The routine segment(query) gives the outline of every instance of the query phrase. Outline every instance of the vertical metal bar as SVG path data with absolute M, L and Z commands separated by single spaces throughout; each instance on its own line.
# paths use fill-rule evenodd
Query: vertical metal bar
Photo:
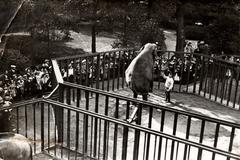
M 177 143 L 176 149 L 176 153 L 175 160 L 179 159 L 178 158 L 178 154 L 179 146 L 179 142 L 177 140 L 176 144 Z
M 56 138 L 57 131 L 56 118 L 54 118 L 54 146 L 55 144 L 54 150 L 54 154 L 56 157 L 56 149 L 57 145 L 56 147 L 57 141 L 57 136 Z M 52 105 L 54 112 L 56 109 L 56 108 L 54 104 L 53 107 Z M 56 116 L 55 115 L 55 117 L 56 117 Z
M 198 67 L 199 63 L 198 65 L 199 62 L 196 60 L 194 68 L 194 80 L 193 93 L 196 93 L 196 89 L 197 79 L 198 71 Z
M 65 60 L 64 63 L 65 61 L 65 67 L 67 74 L 67 80 L 69 83 L 69 67 L 68 69 L 69 65 L 68 67 L 69 63 L 69 60 Z
M 150 130 L 152 125 L 153 111 L 153 107 L 149 107 L 149 118 L 148 127 Z M 146 150 L 147 148 L 146 153 L 146 160 L 148 160 L 149 155 L 150 143 L 150 136 L 152 135 L 148 134 L 147 135 L 147 145 Z
M 68 108 L 67 113 L 67 141 L 68 155 L 68 160 L 70 157 L 70 138 L 71 132 L 70 134 L 71 122 L 71 112 Z M 71 88 L 69 87 L 67 87 L 67 104 L 70 105 L 71 103 L 71 97 L 70 99 L 71 95 L 71 91 L 70 93 Z
M 98 134 L 97 129 L 98 131 L 98 118 L 95 118 L 94 127 L 94 146 L 93 153 L 93 157 L 96 157 L 97 149 L 97 139 L 98 135 L 96 134 Z M 95 100 L 95 113 L 98 113 L 99 105 L 99 95 L 100 94 L 96 93 Z
M 16 113 L 17 125 L 16 123 L 17 129 L 17 133 L 19 133 L 19 107 L 17 107 L 16 109 Z
M 225 87 L 226 75 L 225 77 L 226 69 L 226 65 L 224 65 L 224 76 L 222 77 L 224 77 L 222 81 L 221 94 L 221 103 L 223 103 L 224 95 Z
M 126 63 L 125 60 L 125 50 L 121 55 L 121 63 L 122 61 L 120 68 L 121 66 L 122 72 L 121 70 L 122 76 L 121 74 L 122 82 L 122 88 L 124 88 L 125 80 L 125 66 L 126 68 L 125 63 Z
M 164 128 L 165 118 L 165 110 L 162 110 L 161 114 L 162 113 L 161 117 L 161 121 L 160 132 L 163 132 Z M 162 159 L 161 158 L 162 144 L 162 138 L 160 135 L 159 140 L 159 145 L 158 160 Z
M 107 153 L 107 147 L 108 149 L 107 144 L 107 139 L 108 137 L 107 136 L 108 132 L 107 134 L 108 122 L 106 121 L 104 121 L 104 133 L 103 138 L 104 136 L 103 149 L 103 160 L 107 159 L 108 158 Z M 108 115 L 108 110 L 109 98 L 107 95 L 105 98 L 105 108 L 104 115 Z
M 106 72 L 105 68 L 106 64 L 106 55 L 104 52 L 102 62 L 102 90 L 104 90 L 104 86 L 106 85 L 104 85 L 105 81 L 105 76 Z
M 28 137 L 27 130 L 28 132 L 28 123 L 27 125 L 28 121 L 28 116 L 27 111 L 27 107 L 28 106 L 24 105 L 25 113 L 25 137 Z
M 201 130 L 199 139 L 199 143 L 202 143 L 203 141 L 204 133 L 205 125 L 205 121 L 203 118 L 201 126 Z M 202 158 L 202 149 L 199 149 L 198 154 L 197 158 L 198 156 L 198 160 L 201 160 Z
M 159 67 L 158 80 L 158 89 L 160 89 L 161 82 L 161 78 L 162 66 L 162 56 L 161 59 L 158 60 L 158 62 L 160 69 Z
M 231 101 L 231 97 L 232 93 L 231 95 L 232 89 L 233 85 L 232 87 L 233 81 L 233 76 L 232 78 L 233 74 L 232 76 L 231 74 L 230 81 L 228 92 L 227 102 L 227 106 L 229 106 L 229 102 Z M 232 75 L 233 73 L 233 66 L 231 69 L 232 74 L 231 72 Z
M 95 67 L 95 70 L 97 74 L 95 79 L 96 83 L 96 88 L 99 89 L 99 84 L 100 86 L 99 82 L 100 78 L 100 66 L 101 68 L 100 63 L 100 55 L 97 55 L 97 63 Z
M 186 66 L 182 63 L 180 67 L 181 68 L 181 72 L 180 77 L 181 77 L 179 85 L 179 92 L 181 92 L 181 88 L 183 81 L 183 76 L 184 66 Z M 182 60 L 183 62 L 183 59 Z
M 83 150 L 84 156 L 87 156 L 88 146 L 88 117 L 85 113 L 84 115 L 84 119 L 83 124 L 84 122 L 83 133 Z M 89 108 L 89 91 L 85 91 L 86 106 L 86 110 L 90 109 Z
M 76 59 L 77 58 L 73 59 L 73 83 L 78 83 L 77 80 L 76 76 L 77 74 L 76 70 L 77 68 Z M 73 95 L 75 96 L 74 93 Z
M 233 142 L 235 134 L 235 127 L 232 127 L 230 138 L 230 140 L 228 152 L 232 153 L 230 152 L 232 152 Z M 227 160 L 230 160 L 230 157 L 228 157 Z
M 72 66 L 73 64 L 72 68 L 73 66 L 73 76 L 72 74 L 73 78 L 73 83 L 77 83 L 76 80 L 76 61 L 74 58 L 73 62 Z M 72 88 L 72 101 L 75 102 L 75 88 Z
M 47 120 L 48 130 L 48 154 L 50 150 L 49 151 L 50 145 L 50 104 L 48 104 L 48 108 L 47 109 L 48 113 L 48 117 L 47 119 L 48 121 Z
M 89 118 L 91 119 L 91 123 L 90 128 L 91 126 L 90 133 L 90 148 L 89 146 L 90 150 L 90 157 L 95 157 L 91 155 L 93 155 L 93 145 L 95 148 L 95 145 L 93 143 L 93 131 L 94 123 L 93 125 L 94 121 L 93 122 L 94 117 L 92 116 Z
M 209 62 L 208 64 L 209 58 L 206 63 L 207 63 L 206 66 L 206 71 L 205 76 L 206 74 L 205 78 L 204 91 L 204 97 L 206 97 L 207 87 L 208 84 L 209 86 L 208 81 L 208 76 Z
M 120 51 L 116 54 L 118 54 L 117 65 L 117 88 L 119 91 L 120 81 L 120 69 L 121 65 L 120 67 L 121 57 L 121 52 Z
M 75 160 L 77 159 L 77 154 L 79 147 L 79 114 L 80 113 L 76 112 L 76 134 L 75 132 L 76 137 L 75 140 L 76 138 L 75 145 Z M 80 89 L 77 89 L 77 100 L 76 107 L 79 108 L 80 106 L 80 99 L 79 95 L 80 93 Z
M 115 80 L 116 76 L 115 78 L 116 74 L 116 52 L 113 52 L 113 71 L 112 84 L 112 91 L 116 90 L 115 89 Z
M 200 61 L 202 62 L 201 67 L 200 80 L 199 89 L 198 93 L 200 96 L 200 94 L 202 90 L 204 78 L 205 65 L 204 58 L 203 58 L 204 59 Z M 200 57 L 202 58 L 202 56 Z
M 156 154 L 157 150 L 156 152 L 157 148 L 157 136 L 155 136 L 154 147 L 154 153 L 153 156 L 155 160 L 156 158 Z
M 92 89 L 93 87 L 94 79 L 96 76 L 94 70 L 94 58 L 95 57 L 91 56 L 91 63 L 90 61 L 91 65 L 90 63 L 91 70 L 88 70 L 93 73 L 91 73 L 92 75 L 90 79 L 90 83 L 89 87 L 90 85 Z M 93 96 L 93 92 L 91 92 L 91 96 Z
M 213 61 L 212 63 L 212 67 L 211 70 L 212 68 L 211 75 L 211 82 L 209 94 L 209 98 L 211 101 L 212 93 L 212 92 L 215 87 L 213 86 L 215 86 L 214 82 L 215 78 L 214 79 L 215 65 L 215 61 Z
M 218 70 L 217 75 L 217 85 L 215 95 L 215 101 L 217 101 L 218 95 L 219 84 L 220 76 L 219 78 L 221 71 L 221 65 L 219 61 L 218 63 L 218 68 L 217 72 Z
M 44 149 L 44 140 L 45 142 L 44 137 L 44 103 L 41 103 L 41 151 L 45 150 Z
M 213 147 L 216 148 L 217 146 L 219 134 L 219 131 L 220 125 L 221 124 L 217 123 L 215 132 L 214 143 Z M 212 159 L 213 160 L 215 160 L 215 152 L 213 152 Z
M 36 103 L 34 103 L 33 106 L 33 130 L 34 134 L 33 132 L 34 136 L 33 138 L 34 142 L 34 153 L 36 153 Z
M 122 160 L 126 160 L 127 156 L 127 150 L 128 136 L 128 131 L 129 131 L 128 127 L 124 126 L 123 132 L 123 136 L 122 151 Z M 129 113 L 130 103 L 128 100 L 127 102 L 126 117 L 127 120 L 129 117 Z
M 135 132 L 134 143 L 134 148 L 133 159 L 138 159 L 139 149 L 140 134 L 140 130 L 137 130 L 136 128 Z M 141 125 L 142 109 L 142 104 L 140 104 L 138 105 L 137 118 L 138 116 L 136 124 L 139 125 Z
M 238 68 L 236 69 L 237 73 L 235 81 L 236 81 L 236 83 L 235 87 L 236 85 L 235 90 L 234 99 L 233 104 L 233 108 L 235 108 L 236 102 L 236 98 L 238 93 L 239 79 L 240 75 L 239 77 L 239 70 L 240 68 Z M 240 107 L 239 108 L 240 110 Z
M 99 136 L 98 140 L 99 138 L 98 143 L 98 155 L 97 159 L 99 160 L 100 159 L 101 151 L 101 147 L 100 149 L 101 143 L 101 119 L 99 119 L 99 132 L 98 130 L 99 134 Z
M 137 160 L 138 159 L 139 149 L 139 145 L 140 135 L 140 131 L 136 129 L 135 130 L 135 134 L 134 143 L 133 158 L 135 160 L 136 159 Z
M 190 132 L 191 122 L 191 116 L 188 116 L 187 126 L 186 133 L 186 139 L 189 139 Z M 185 144 L 184 153 L 184 155 L 183 160 L 186 160 L 187 156 L 187 153 L 188 145 Z
M 89 59 L 90 58 L 86 57 L 86 71 L 85 72 L 86 76 L 85 85 L 88 86 L 89 86 Z
M 187 153 L 187 159 L 189 160 L 190 158 L 190 154 L 191 146 L 188 147 L 188 153 L 187 151 L 188 155 Z
M 189 83 L 190 83 L 190 66 L 187 64 L 187 86 L 186 86 L 186 91 L 188 93 Z M 191 60 L 191 59 L 190 59 Z M 191 63 L 191 62 L 190 63 Z M 191 65 L 191 64 L 190 65 Z
M 82 77 L 85 75 L 83 75 L 84 71 L 84 69 L 82 65 L 82 62 L 83 60 L 80 56 L 79 63 L 79 71 L 80 69 L 79 74 L 79 82 L 80 80 L 79 84 L 83 85 L 86 83 L 82 82 L 83 77 L 82 79 Z
M 164 155 L 164 160 L 166 160 L 167 156 L 167 154 L 168 146 L 167 148 L 168 143 L 168 139 L 166 138 L 165 150 Z
M 173 131 L 173 135 L 176 135 L 177 125 L 178 115 L 177 111 L 174 115 Z M 174 152 L 175 142 L 176 141 L 172 140 L 171 151 L 170 159 L 173 160 L 174 156 Z
M 110 87 L 110 66 L 111 62 L 110 64 L 111 60 L 111 52 L 109 52 L 108 56 L 109 54 L 108 59 L 107 72 L 108 73 L 107 76 L 107 91 L 109 91 Z
M 117 152 L 117 144 L 118 130 L 118 125 L 119 124 L 115 123 L 114 130 L 114 136 L 113 151 L 113 160 L 116 160 Z M 119 100 L 120 99 L 116 98 L 115 114 L 114 117 L 117 118 L 119 117 Z
M 61 121 L 62 119 L 61 123 L 62 123 L 60 127 L 62 127 L 60 131 L 59 131 L 61 135 L 60 136 L 62 137 L 59 137 L 59 140 L 61 148 L 61 158 L 63 158 L 63 149 L 64 135 L 64 109 L 62 108 L 61 107 L 60 114 L 59 113 L 60 117 Z M 60 107 L 58 107 L 59 108 L 60 110 Z

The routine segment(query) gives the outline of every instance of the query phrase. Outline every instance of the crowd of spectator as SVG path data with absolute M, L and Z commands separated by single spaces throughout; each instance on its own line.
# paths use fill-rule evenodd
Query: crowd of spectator
M 40 96 L 45 92 L 50 91 L 52 86 L 50 76 L 52 72 L 52 67 L 49 60 L 47 58 L 43 63 L 39 65 L 26 68 L 24 71 L 19 71 L 17 67 L 15 65 L 11 65 L 9 70 L 7 70 L 1 75 L 0 82 L 0 106 L 8 106 L 14 101 L 20 100 L 36 96 Z

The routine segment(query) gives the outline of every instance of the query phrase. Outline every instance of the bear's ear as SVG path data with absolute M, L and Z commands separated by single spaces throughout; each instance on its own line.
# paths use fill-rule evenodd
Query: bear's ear
M 157 45 L 156 44 L 152 44 L 151 49 L 152 47 L 153 55 L 156 56 L 157 56 Z

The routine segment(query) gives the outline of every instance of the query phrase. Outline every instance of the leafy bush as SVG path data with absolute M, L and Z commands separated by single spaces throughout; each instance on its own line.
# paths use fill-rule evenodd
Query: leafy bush
M 163 30 L 161 27 L 160 23 L 159 23 L 155 20 L 151 19 L 143 21 L 142 21 L 137 18 L 136 19 L 132 19 L 127 25 L 126 32 L 125 34 L 120 34 L 118 40 L 114 42 L 113 46 L 114 48 L 121 47 L 139 47 L 147 43 L 153 43 L 158 42 L 158 45 L 160 49 L 166 49 L 166 46 L 164 41 L 165 39 L 164 35 Z
M 208 34 L 208 32 L 204 27 L 200 26 L 196 26 L 192 25 L 194 26 L 186 26 L 185 29 L 185 35 L 186 39 L 197 40 L 205 40 Z
M 211 52 L 216 53 L 214 54 L 219 54 L 222 52 L 224 52 L 226 54 L 239 55 L 240 47 L 240 39 L 239 24 L 240 22 L 239 17 L 237 17 L 233 15 L 223 15 L 225 16 L 220 16 L 217 18 L 216 18 L 215 22 L 211 24 L 208 28 L 209 34 L 209 43 L 211 47 Z

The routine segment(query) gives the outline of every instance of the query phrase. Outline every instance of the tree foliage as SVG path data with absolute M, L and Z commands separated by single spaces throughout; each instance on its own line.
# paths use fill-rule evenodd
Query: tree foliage
M 203 40 L 210 45 L 210 52 L 216 54 L 220 54 L 223 52 L 226 54 L 239 54 L 240 48 L 240 33 L 239 29 L 240 19 L 240 13 L 238 9 L 239 2 L 235 1 L 209 1 L 208 3 L 199 1 L 197 2 L 192 2 L 185 5 L 186 9 L 185 10 L 185 27 L 188 32 L 186 35 L 189 38 Z M 196 26 L 194 23 L 197 22 L 201 22 L 203 26 Z

